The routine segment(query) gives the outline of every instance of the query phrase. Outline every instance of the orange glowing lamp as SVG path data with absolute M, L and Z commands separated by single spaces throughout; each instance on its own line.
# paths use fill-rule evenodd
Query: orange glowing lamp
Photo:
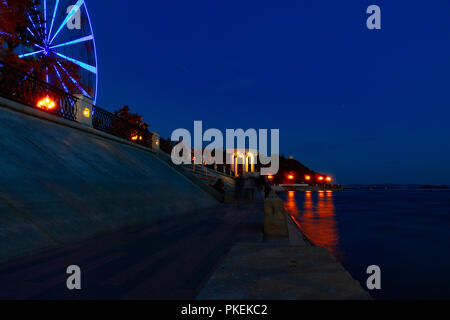
M 324 177 L 323 176 L 319 176 L 318 180 L 321 181 L 325 180 L 324 179 Z
M 273 175 L 269 175 L 268 178 L 269 180 L 273 180 L 274 176 L 273 178 Z
M 326 180 L 327 182 L 331 182 L 332 180 L 332 178 L 331 177 L 327 177 Z
M 311 180 L 311 176 L 307 175 L 306 174 L 305 179 L 306 181 L 310 181 Z
M 288 178 L 290 180 L 294 180 L 294 176 L 293 175 L 289 175 Z
M 142 141 L 143 139 L 143 137 L 138 135 L 135 135 L 131 137 L 131 140 L 134 141 L 139 141 L 137 140 Z
M 55 108 L 56 107 L 56 103 L 51 99 L 47 96 L 39 101 L 37 105 L 38 108 L 43 109 L 51 110 Z

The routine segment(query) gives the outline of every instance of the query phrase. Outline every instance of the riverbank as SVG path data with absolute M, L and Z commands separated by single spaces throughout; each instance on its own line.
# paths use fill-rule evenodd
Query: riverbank
M 312 245 L 305 237 L 287 213 L 283 210 L 287 231 L 287 238 L 270 238 L 263 235 L 260 241 L 235 244 L 213 274 L 197 298 L 201 300 L 221 299 L 228 300 L 252 299 L 261 300 L 304 300 L 313 299 L 336 300 L 354 299 L 363 300 L 371 299 L 370 296 L 333 256 L 327 248 Z
M 275 192 L 296 191 L 339 191 L 344 189 L 341 185 L 328 185 L 314 186 L 298 184 L 281 184 L 283 185 L 272 186 L 272 188 Z
M 450 295 L 450 278 L 447 271 L 450 267 L 450 258 L 445 254 L 450 238 L 448 231 L 450 227 L 450 190 L 430 189 L 407 189 L 346 190 L 338 192 L 288 192 L 280 194 L 285 201 L 287 210 L 311 241 L 317 245 L 327 247 L 350 274 L 363 285 L 367 279 L 367 267 L 374 264 L 380 266 L 382 273 L 382 289 L 370 291 L 374 299 L 386 300 L 399 299 L 448 299 Z

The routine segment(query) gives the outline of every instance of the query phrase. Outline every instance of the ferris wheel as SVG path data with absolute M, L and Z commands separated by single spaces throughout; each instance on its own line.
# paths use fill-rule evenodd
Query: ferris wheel
M 27 30 L 32 39 L 29 46 L 20 48 L 18 54 L 20 59 L 33 59 L 45 65 L 43 79 L 49 84 L 60 88 L 71 94 L 81 94 L 90 98 L 96 103 L 97 97 L 98 73 L 96 46 L 91 21 L 85 0 L 34 0 L 33 14 L 28 14 L 29 23 Z

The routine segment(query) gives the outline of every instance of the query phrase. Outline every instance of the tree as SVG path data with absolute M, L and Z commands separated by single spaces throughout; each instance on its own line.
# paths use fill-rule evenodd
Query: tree
M 114 112 L 115 115 L 138 127 L 144 130 L 146 130 L 150 127 L 147 123 L 143 122 L 143 117 L 140 115 L 133 113 L 130 112 L 131 108 L 127 105 L 122 108 Z
M 7 63 L 16 67 L 26 72 L 33 70 L 36 72 L 42 71 L 39 64 L 33 60 L 23 60 L 19 58 L 15 52 L 19 46 L 27 47 L 32 45 L 33 37 L 31 32 L 35 33 L 35 36 L 40 37 L 43 33 L 42 28 L 37 27 L 30 31 L 28 30 L 30 23 L 30 19 L 37 20 L 40 13 L 36 8 L 35 4 L 39 5 L 39 0 L 36 0 L 34 5 L 33 0 L 10 0 L 6 1 L 0 1 L 0 59 Z
M 131 140 L 139 142 L 148 145 L 151 143 L 151 134 L 148 129 L 149 125 L 143 121 L 143 116 L 130 112 L 130 106 L 124 106 L 124 107 L 114 112 L 115 115 L 126 123 L 129 124 L 128 128 L 124 128 L 122 123 L 118 122 L 114 124 L 115 130 L 119 131 L 126 136 L 129 136 Z

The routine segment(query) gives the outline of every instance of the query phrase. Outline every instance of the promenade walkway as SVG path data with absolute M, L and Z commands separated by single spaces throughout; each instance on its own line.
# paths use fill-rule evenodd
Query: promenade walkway
M 6 264 L 0 265 L 0 299 L 172 299 L 224 299 L 228 300 L 245 299 L 282 299 L 286 300 L 309 299 L 370 299 L 370 295 L 350 275 L 326 248 L 310 246 L 293 223 L 288 218 L 289 239 L 263 239 L 263 203 L 261 198 L 254 202 L 222 205 L 151 224 L 145 224 L 93 239 L 51 250 Z M 78 265 L 82 271 L 82 290 L 69 291 L 66 286 L 67 275 L 66 270 L 69 265 Z
M 261 202 L 237 205 L 233 204 L 220 206 L 195 212 L 149 225 L 143 225 L 65 247 L 48 251 L 44 253 L 22 259 L 0 266 L 0 299 L 194 299 L 198 294 L 221 260 L 236 242 L 257 242 L 262 240 L 263 211 Z M 70 265 L 79 265 L 82 271 L 82 291 L 69 291 L 66 287 L 67 274 L 65 269 Z

